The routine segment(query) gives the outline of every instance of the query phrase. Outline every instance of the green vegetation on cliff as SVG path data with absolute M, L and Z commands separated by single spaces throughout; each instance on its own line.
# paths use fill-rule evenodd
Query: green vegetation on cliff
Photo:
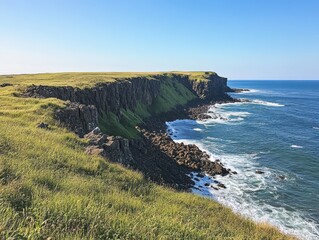
M 41 99 L 17 97 L 12 94 L 20 90 L 20 85 L 16 86 L 0 87 L 0 239 L 45 239 L 49 237 L 57 239 L 215 239 L 290 239 L 277 230 L 265 224 L 256 224 L 235 214 L 229 209 L 224 207 L 216 202 L 188 193 L 177 192 L 171 189 L 154 184 L 143 178 L 141 174 L 124 168 L 101 157 L 85 154 L 84 149 L 88 142 L 61 127 L 54 121 L 52 116 L 55 109 L 62 106 L 63 102 L 53 98 Z M 138 117 L 144 117 L 153 112 L 142 105 L 138 105 L 133 113 L 129 111 L 123 113 L 129 121 L 140 121 Z M 43 121 L 49 123 L 49 129 L 37 128 L 37 124 Z M 167 100 L 171 99 L 169 93 L 165 93 L 162 97 Z M 39 84 L 42 80 L 32 82 L 31 77 L 27 83 Z M 184 92 L 183 96 L 190 100 L 192 96 Z M 165 101 L 159 101 L 158 106 L 164 107 Z M 173 101 L 186 101 L 182 99 Z
M 155 114 L 166 112 L 170 110 L 171 110 L 178 105 L 182 105 L 196 98 L 196 96 L 182 84 L 177 82 L 172 79 L 171 81 L 167 81 L 162 84 L 161 87 L 160 93 L 155 100 L 155 102 L 150 106 L 149 111 L 150 113 Z
M 196 98 L 194 94 L 182 84 L 173 79 L 172 76 L 165 81 L 161 84 L 161 88 L 158 96 L 156 97 L 154 102 L 149 106 L 147 106 L 141 103 L 138 103 L 135 109 L 130 110 L 126 109 L 121 109 L 121 116 L 117 117 L 114 113 L 110 112 L 101 116 L 100 121 L 100 127 L 102 131 L 111 135 L 117 135 L 122 136 L 128 138 L 133 138 L 138 137 L 139 133 L 134 127 L 143 121 L 143 119 L 153 114 L 157 114 L 165 112 L 171 110 L 178 105 L 182 105 Z

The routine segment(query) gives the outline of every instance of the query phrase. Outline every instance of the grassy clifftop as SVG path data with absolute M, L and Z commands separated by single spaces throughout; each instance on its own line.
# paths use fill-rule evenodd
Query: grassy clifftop
M 33 74 L 6 75 L 0 76 L 0 84 L 5 83 L 17 84 L 24 85 L 29 85 L 33 84 L 38 85 L 61 86 L 70 86 L 82 88 L 87 87 L 93 86 L 97 83 L 119 81 L 123 79 L 131 78 L 136 77 L 146 77 L 151 80 L 154 75 L 167 74 L 173 74 L 186 75 L 191 77 L 189 78 L 198 81 L 205 81 L 207 75 L 214 75 L 217 73 L 211 72 L 147 72 L 113 72 L 89 73 L 82 72 L 84 73 L 55 73 Z
M 0 87 L 0 239 L 6 239 L 10 237 L 17 239 L 45 239 L 49 237 L 56 239 L 178 239 L 290 239 L 266 224 L 256 224 L 235 214 L 230 210 L 213 201 L 187 193 L 177 192 L 171 189 L 156 185 L 143 178 L 141 174 L 126 169 L 99 156 L 85 155 L 84 150 L 87 142 L 61 127 L 53 120 L 52 116 L 55 109 L 63 105 L 62 101 L 53 98 L 41 99 L 15 97 L 13 93 L 19 91 L 20 85 Z M 56 79 L 51 75 L 37 75 L 38 79 L 32 80 L 32 75 L 27 75 L 28 79 L 23 80 L 22 75 L 10 82 L 16 84 L 64 84 L 60 79 Z M 36 127 L 42 121 L 49 123 L 50 129 L 41 129 Z M 91 84 L 91 80 L 85 80 L 81 83 L 77 83 L 75 78 L 73 84 L 80 86 L 85 82 Z M 142 107 L 136 110 L 140 115 L 147 114 Z M 5 77 L 1 77 L 0 84 L 9 80 Z M 99 78 L 92 81 L 99 82 Z M 85 75 L 75 74 L 80 77 Z

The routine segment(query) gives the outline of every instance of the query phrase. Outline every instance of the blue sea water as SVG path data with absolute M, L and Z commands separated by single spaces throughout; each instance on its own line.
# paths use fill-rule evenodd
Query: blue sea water
M 224 183 L 227 188 L 218 190 L 202 186 L 198 189 L 194 189 L 195 193 L 210 197 L 232 208 L 234 211 L 249 217 L 257 221 L 270 223 L 278 227 L 283 231 L 298 236 L 302 239 L 319 239 L 319 81 L 234 81 L 227 82 L 230 87 L 239 88 L 249 88 L 249 92 L 231 94 L 234 97 L 252 100 L 248 103 L 220 104 L 212 106 L 208 112 L 216 118 L 206 121 L 178 120 L 167 123 L 169 129 L 174 132 L 174 140 L 187 143 L 194 143 L 211 154 L 213 159 L 220 159 L 223 164 L 239 174 L 223 177 L 219 176 L 214 179 L 206 178 L 202 181 L 218 181 Z M 264 174 L 257 174 L 256 170 L 264 171 Z

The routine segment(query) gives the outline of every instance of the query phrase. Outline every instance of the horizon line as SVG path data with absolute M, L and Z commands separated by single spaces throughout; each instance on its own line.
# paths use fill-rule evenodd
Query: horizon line
M 223 75 L 219 75 L 216 71 L 208 70 L 170 70 L 166 71 L 69 71 L 39 72 L 16 73 L 1 73 L 0 71 L 0 76 L 4 76 L 9 75 L 7 76 L 18 75 L 30 75 L 45 74 L 49 74 L 70 73 L 157 73 L 178 72 L 213 72 L 222 77 L 224 77 Z M 251 78 L 228 78 L 226 75 L 227 80 L 232 81 L 319 81 L 319 77 L 318 79 L 287 79 L 279 78 L 277 79 L 273 78 L 269 79 Z

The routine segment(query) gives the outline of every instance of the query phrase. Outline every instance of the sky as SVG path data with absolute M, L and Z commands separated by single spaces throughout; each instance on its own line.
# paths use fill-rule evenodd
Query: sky
M 140 71 L 216 71 L 219 75 L 233 79 L 319 79 L 319 0 L 116 0 L 0 0 L 0 74 L 53 72 Z

